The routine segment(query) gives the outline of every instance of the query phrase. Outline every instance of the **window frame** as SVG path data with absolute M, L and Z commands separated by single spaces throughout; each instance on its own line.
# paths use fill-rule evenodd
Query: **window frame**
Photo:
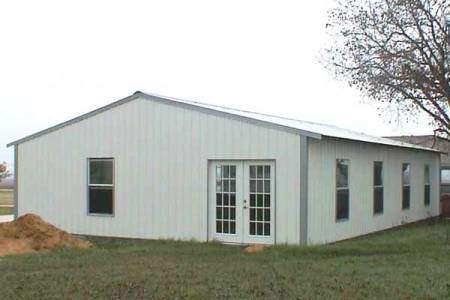
M 402 163 L 401 170 L 401 194 L 402 192 L 401 201 L 402 201 L 401 205 L 402 211 L 410 210 L 411 206 L 411 176 L 412 170 L 411 163 L 407 162 L 406 163 Z M 405 184 L 404 180 L 403 171 L 404 173 L 403 168 L 406 164 L 409 168 L 408 180 L 408 184 Z M 404 188 L 407 187 L 408 187 L 408 205 L 406 208 L 404 205 Z
M 87 216 L 111 217 L 115 217 L 115 159 L 112 157 L 91 157 L 87 159 L 87 177 L 86 175 L 87 181 L 86 189 L 87 201 Z M 102 188 L 102 187 L 106 188 L 107 187 L 112 189 L 112 214 L 106 213 L 90 213 L 90 187 L 97 187 Z M 112 161 L 112 184 L 90 184 L 90 161 Z
M 383 161 L 374 161 L 373 164 L 373 215 L 380 215 L 384 214 L 384 165 Z M 375 203 L 376 199 L 375 200 L 376 191 L 377 189 L 381 189 L 382 193 L 382 207 L 381 211 L 376 211 L 376 207 Z M 375 172 L 375 168 L 376 164 L 380 164 L 381 166 L 381 185 L 376 185 L 376 180 L 375 176 L 376 176 Z
M 425 164 L 424 169 L 424 205 L 425 207 L 429 207 L 431 203 L 431 169 L 429 164 Z M 428 199 L 427 197 L 427 190 L 428 191 Z M 428 186 L 428 190 L 426 189 Z
M 351 160 L 346 158 L 337 158 L 335 161 L 335 219 L 336 223 L 349 221 L 350 217 L 350 170 Z M 347 190 L 348 192 L 348 197 L 347 202 L 348 200 L 347 217 L 345 218 L 338 218 L 338 191 L 342 191 L 340 190 Z M 346 187 L 338 187 L 338 182 L 337 178 L 338 176 L 338 163 L 341 161 L 345 161 L 347 162 L 346 167 L 347 165 L 347 183 Z

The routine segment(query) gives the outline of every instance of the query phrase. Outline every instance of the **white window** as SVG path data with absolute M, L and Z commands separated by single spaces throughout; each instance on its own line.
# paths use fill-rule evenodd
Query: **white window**
M 89 214 L 112 215 L 114 214 L 114 158 L 92 158 L 88 160 L 88 210 Z
M 349 168 L 350 161 L 347 159 L 337 159 L 336 162 L 336 220 L 344 220 L 349 219 Z
M 409 163 L 404 163 L 402 166 L 402 208 L 403 210 L 411 208 L 410 207 L 410 178 L 411 168 Z
M 425 165 L 424 172 L 424 204 L 425 206 L 429 206 L 430 204 L 430 169 L 429 165 Z
M 383 213 L 384 205 L 384 197 L 383 176 L 383 162 L 379 161 L 375 161 L 374 163 L 373 176 L 373 181 L 374 179 L 373 185 L 374 189 L 373 194 L 374 201 L 373 206 L 374 210 L 374 214 L 381 214 Z

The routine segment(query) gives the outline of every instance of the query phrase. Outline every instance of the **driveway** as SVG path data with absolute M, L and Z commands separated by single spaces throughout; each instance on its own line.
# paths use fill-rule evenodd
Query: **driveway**
M 13 221 L 14 217 L 13 215 L 0 215 L 0 223 L 4 222 L 8 222 Z

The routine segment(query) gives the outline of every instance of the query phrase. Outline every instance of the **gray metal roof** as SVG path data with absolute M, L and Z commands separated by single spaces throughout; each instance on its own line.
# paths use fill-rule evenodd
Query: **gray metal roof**
M 266 125 L 274 126 L 279 128 L 288 130 L 314 138 L 319 139 L 323 136 L 385 145 L 437 152 L 437 150 L 396 140 L 368 135 L 363 133 L 341 128 L 335 126 L 293 119 L 241 110 L 198 102 L 183 100 L 155 94 L 143 93 L 138 91 L 132 95 L 103 107 L 47 129 L 28 136 L 13 142 L 6 146 L 16 145 L 59 129 L 85 119 L 140 97 L 145 99 L 183 106 L 200 110 L 210 113 L 217 113 L 240 118 Z

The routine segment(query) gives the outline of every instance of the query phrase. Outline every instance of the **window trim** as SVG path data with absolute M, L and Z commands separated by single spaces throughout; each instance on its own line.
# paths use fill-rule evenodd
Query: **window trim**
M 351 160 L 347 158 L 336 158 L 335 163 L 335 175 L 334 173 L 335 181 L 335 221 L 336 223 L 345 222 L 350 220 L 350 170 Z M 342 191 L 340 190 L 347 190 L 348 192 L 348 216 L 345 218 L 338 218 L 337 213 L 338 215 L 338 191 Z M 337 176 L 337 167 L 338 161 L 347 161 L 347 186 L 345 187 L 338 187 Z
M 411 178 L 412 168 L 411 163 L 407 162 L 403 162 L 401 166 L 401 207 L 402 211 L 406 211 L 411 209 Z M 403 196 L 404 198 L 404 193 L 403 191 L 404 187 L 409 187 L 409 192 L 408 207 L 403 207 L 403 203 L 404 201 Z M 408 165 L 409 167 L 409 173 L 408 178 L 409 183 L 407 184 L 404 183 L 403 168 L 404 165 Z
M 383 215 L 384 213 L 384 165 L 383 161 L 374 161 L 373 164 L 373 194 L 372 192 L 373 198 L 373 214 L 374 216 Z M 376 189 L 378 189 L 381 188 L 382 190 L 382 200 L 383 206 L 382 204 L 382 209 L 380 212 L 376 212 L 375 209 L 375 193 Z M 381 185 L 375 185 L 375 165 L 378 163 L 382 164 L 381 165 Z
M 87 157 L 87 175 L 86 177 L 87 181 L 86 188 L 87 210 L 87 216 L 104 217 L 115 217 L 115 159 L 112 157 Z M 90 213 L 90 199 L 89 194 L 91 185 L 93 187 L 112 187 L 112 214 L 104 213 Z M 112 184 L 90 184 L 90 161 L 112 161 Z
M 425 164 L 424 166 L 424 206 L 426 207 L 430 207 L 431 201 L 431 169 L 429 164 Z M 426 203 L 426 201 L 425 192 L 428 185 L 429 198 L 428 201 L 430 202 Z M 425 175 L 426 175 L 426 171 L 428 168 L 428 179 Z

